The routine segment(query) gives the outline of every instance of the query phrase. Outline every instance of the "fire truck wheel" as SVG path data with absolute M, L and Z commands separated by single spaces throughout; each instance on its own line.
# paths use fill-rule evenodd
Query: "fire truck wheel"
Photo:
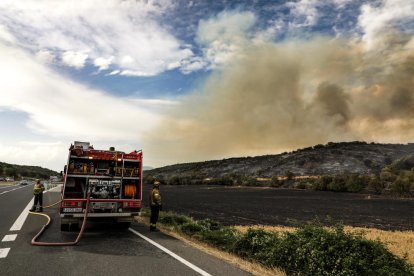
M 69 231 L 69 224 L 61 224 L 60 227 L 61 231 Z
M 118 222 L 117 225 L 118 228 L 123 229 L 127 229 L 131 226 L 131 222 Z

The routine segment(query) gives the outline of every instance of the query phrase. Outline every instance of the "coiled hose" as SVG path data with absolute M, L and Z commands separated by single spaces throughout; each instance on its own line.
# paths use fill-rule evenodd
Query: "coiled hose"
M 89 207 L 90 199 L 90 192 L 88 192 L 87 197 L 85 213 L 83 218 L 83 222 L 81 228 L 81 229 L 75 241 L 71 242 L 40 242 L 36 241 L 43 233 L 49 225 L 51 221 L 51 217 L 47 215 L 42 213 L 34 212 L 30 212 L 31 214 L 40 215 L 45 217 L 49 220 L 47 222 L 41 229 L 37 234 L 31 241 L 31 244 L 35 246 L 70 246 L 77 245 L 79 242 L 83 234 L 86 225 Z M 57 204 L 61 202 L 62 201 L 60 201 L 46 207 L 44 208 L 48 208 Z

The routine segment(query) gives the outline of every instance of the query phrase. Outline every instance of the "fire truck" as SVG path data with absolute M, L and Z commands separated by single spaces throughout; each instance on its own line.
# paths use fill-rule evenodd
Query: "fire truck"
M 108 150 L 97 150 L 92 147 L 89 142 L 80 142 L 76 141 L 69 148 L 68 160 L 65 168 L 64 183 L 62 189 L 62 199 L 60 207 L 61 230 L 66 231 L 70 229 L 74 226 L 79 227 L 86 218 L 85 213 L 87 214 L 88 221 L 93 220 L 110 220 L 118 224 L 122 227 L 129 227 L 135 216 L 138 216 L 142 205 L 142 151 L 135 151 L 128 153 L 117 151 L 112 147 Z

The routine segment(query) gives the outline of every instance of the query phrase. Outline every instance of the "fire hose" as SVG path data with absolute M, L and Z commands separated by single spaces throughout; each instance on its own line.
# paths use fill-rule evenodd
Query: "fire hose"
M 28 212 L 35 215 L 40 215 L 45 217 L 49 220 L 47 222 L 36 235 L 31 241 L 31 244 L 35 246 L 70 246 L 77 245 L 79 242 L 83 234 L 86 225 L 89 207 L 90 199 L 90 191 L 88 191 L 86 204 L 85 211 L 81 228 L 75 241 L 71 242 L 42 242 L 36 241 L 43 233 L 50 224 L 51 222 L 51 217 L 46 214 L 41 213 L 37 212 Z M 46 208 L 52 207 L 52 206 L 56 205 L 62 201 L 60 201 L 45 207 Z

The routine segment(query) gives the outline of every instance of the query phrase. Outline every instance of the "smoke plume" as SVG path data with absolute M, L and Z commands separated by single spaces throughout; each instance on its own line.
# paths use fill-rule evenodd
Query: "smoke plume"
M 158 157 L 160 165 L 182 162 L 197 161 L 234 156 L 243 156 L 275 153 L 332 141 L 362 140 L 380 142 L 408 142 L 414 140 L 414 44 L 402 35 L 394 34 L 378 40 L 375 50 L 366 51 L 362 41 L 326 38 L 315 38 L 311 40 L 249 45 L 244 46 L 242 57 L 234 60 L 215 72 L 202 88 L 182 100 L 181 104 L 173 110 L 169 110 L 165 119 L 152 133 L 149 138 L 147 153 Z

